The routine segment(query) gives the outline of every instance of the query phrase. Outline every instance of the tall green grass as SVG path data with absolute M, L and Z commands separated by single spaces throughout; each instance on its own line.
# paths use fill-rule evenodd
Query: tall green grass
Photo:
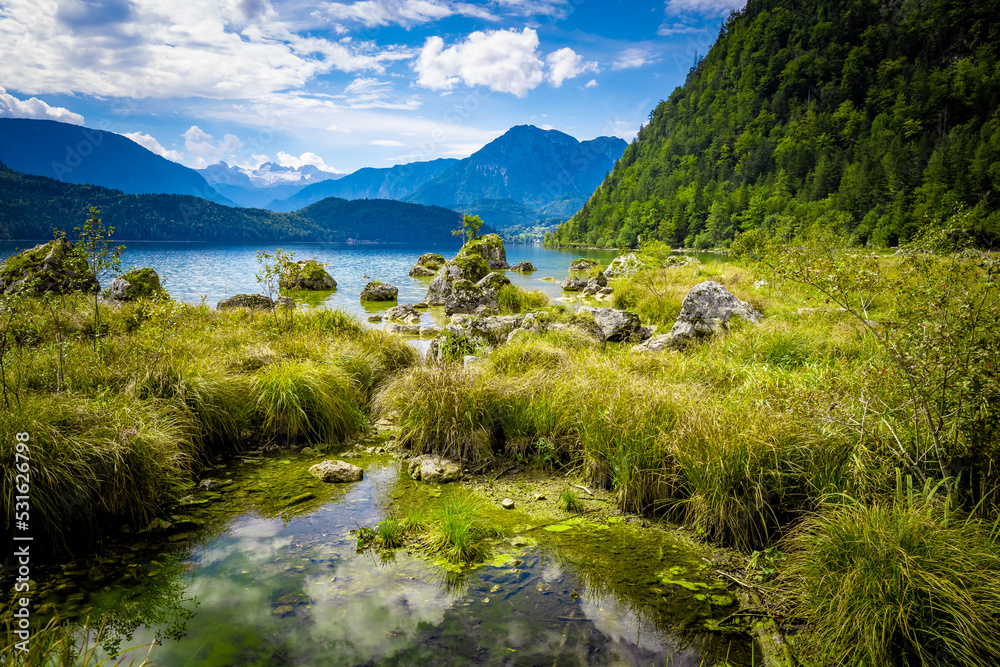
M 483 505 L 472 496 L 463 494 L 450 496 L 434 511 L 427 531 L 423 539 L 425 546 L 433 552 L 441 554 L 444 558 L 456 564 L 473 563 L 483 560 L 489 552 L 491 538 L 498 536 L 498 532 L 490 526 L 482 515 Z
M 795 613 L 810 622 L 806 640 L 821 665 L 924 665 L 955 664 L 983 667 L 1000 664 L 1000 550 L 995 531 L 974 520 L 948 516 L 945 505 L 931 497 L 914 502 L 881 500 L 868 504 L 852 502 L 829 508 L 801 523 L 788 541 L 789 562 L 781 577 Z

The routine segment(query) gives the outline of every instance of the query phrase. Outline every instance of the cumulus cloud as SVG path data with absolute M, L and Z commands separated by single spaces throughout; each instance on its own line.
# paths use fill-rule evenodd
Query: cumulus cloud
M 229 156 L 237 149 L 243 146 L 242 140 L 232 134 L 225 134 L 222 140 L 218 142 L 213 142 L 213 136 L 203 131 L 197 126 L 193 124 L 183 135 L 187 152 L 193 156 L 193 165 L 197 168 L 203 168 L 219 162 L 225 157 Z
M 150 151 L 165 158 L 179 163 L 183 162 L 184 157 L 181 152 L 173 150 L 169 150 L 164 147 L 151 135 L 140 132 L 123 133 L 123 135 Z
M 646 49 L 638 47 L 634 47 L 626 49 L 619 53 L 613 64 L 613 69 L 617 70 L 635 68 L 656 62 L 659 60 L 651 54 Z
M 343 173 L 338 170 L 329 166 L 325 163 L 324 159 L 312 152 L 304 152 L 298 158 L 283 151 L 279 151 L 277 154 L 278 163 L 283 166 L 297 169 L 306 165 L 311 165 L 322 171 L 333 173 Z
M 728 15 L 730 11 L 743 8 L 747 0 L 668 0 L 666 7 L 667 15 L 696 14 L 707 16 L 723 16 Z
M 469 34 L 465 41 L 446 48 L 442 37 L 432 36 L 427 39 L 414 66 L 418 75 L 417 84 L 433 90 L 450 90 L 461 81 L 469 86 L 483 85 L 497 92 L 507 92 L 522 98 L 543 81 L 544 64 L 538 53 L 539 42 L 537 32 L 530 28 L 525 28 L 520 32 L 515 30 L 477 31 Z
M 83 125 L 85 117 L 62 107 L 54 107 L 34 97 L 24 100 L 19 99 L 8 93 L 4 88 L 0 86 L 0 117 L 24 118 L 53 120 L 78 125 Z
M 546 61 L 548 69 L 547 78 L 551 85 L 557 88 L 561 86 L 564 80 L 574 78 L 588 72 L 598 72 L 598 63 L 594 61 L 584 61 L 583 57 L 567 47 L 548 54 Z
M 39 3 L 32 0 L 6 0 L 0 13 L 0 38 L 5 56 L 0 60 L 0 82 L 29 94 L 72 93 L 113 97 L 204 97 L 218 99 L 251 98 L 283 90 L 301 88 L 305 83 L 332 70 L 384 72 L 388 63 L 413 57 L 411 53 L 392 48 L 382 48 L 370 42 L 338 42 L 297 31 L 295 21 L 282 19 L 267 0 L 231 0 L 227 3 L 176 3 L 164 0 L 69 0 L 59 3 Z

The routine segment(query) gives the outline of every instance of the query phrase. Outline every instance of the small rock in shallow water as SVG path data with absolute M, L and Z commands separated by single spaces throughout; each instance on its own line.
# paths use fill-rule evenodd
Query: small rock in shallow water
M 312 475 L 325 482 L 331 482 L 335 483 L 360 481 L 363 477 L 363 470 L 359 467 L 340 460 L 336 461 L 326 460 L 318 464 L 311 466 L 308 471 Z
M 383 321 L 383 320 L 382 316 L 378 315 L 368 316 L 367 321 L 373 323 L 379 323 Z
M 516 503 L 512 499 L 508 498 L 504 498 L 501 502 L 502 509 L 509 510 L 514 509 Z

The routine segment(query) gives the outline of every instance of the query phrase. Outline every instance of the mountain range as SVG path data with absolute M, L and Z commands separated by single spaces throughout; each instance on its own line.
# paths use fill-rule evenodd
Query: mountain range
M 52 178 L 68 183 L 96 185 L 116 189 L 128 194 L 171 194 L 196 196 L 217 203 L 234 206 L 234 202 L 223 196 L 195 171 L 155 154 L 124 136 L 112 132 L 47 120 L 0 118 L 0 160 L 10 168 L 22 173 Z
M 291 197 L 308 186 L 342 178 L 345 174 L 326 171 L 309 164 L 293 167 L 285 166 L 271 162 L 265 162 L 255 168 L 241 167 L 220 162 L 203 169 L 197 170 L 213 188 L 240 206 L 258 208 L 272 208 L 268 205 L 275 200 Z M 270 210 L 295 210 L 301 206 L 291 208 Z
M 408 242 L 453 245 L 456 240 L 451 231 L 461 226 L 459 213 L 444 208 L 387 200 L 349 200 L 329 198 L 295 212 L 277 213 L 261 209 L 224 206 L 195 196 L 172 194 L 129 194 L 99 186 L 72 184 L 41 176 L 27 175 L 0 164 L 0 239 L 46 239 L 52 237 L 54 228 L 69 234 L 87 219 L 89 207 L 97 207 L 105 224 L 115 227 L 115 240 L 245 242 L 286 242 L 290 241 L 335 242 L 355 241 L 379 243 Z

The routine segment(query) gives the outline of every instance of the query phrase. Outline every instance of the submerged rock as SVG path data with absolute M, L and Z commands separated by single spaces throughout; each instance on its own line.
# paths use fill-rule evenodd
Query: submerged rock
M 337 283 L 324 267 L 324 265 L 314 260 L 294 262 L 287 262 L 282 267 L 279 279 L 279 287 L 284 290 L 328 291 L 337 289 Z
M 363 289 L 360 296 L 360 300 L 365 301 L 373 301 L 377 302 L 394 301 L 397 299 L 398 289 L 393 285 L 379 281 L 370 281 Z
M 274 307 L 274 302 L 270 297 L 258 294 L 238 294 L 218 302 L 216 308 L 220 310 L 235 308 L 240 308 L 269 310 Z
M 334 461 L 330 460 L 325 460 L 308 468 L 309 473 L 324 482 L 337 483 L 353 482 L 360 481 L 363 477 L 363 470 L 359 467 L 341 460 Z
M 694 286 L 682 302 L 681 311 L 668 335 L 669 339 L 666 344 L 675 348 L 682 348 L 692 341 L 728 331 L 732 318 L 738 318 L 751 323 L 756 323 L 763 319 L 763 315 L 725 289 L 722 285 L 713 281 L 707 281 Z
M 511 267 L 510 270 L 516 272 L 533 272 L 538 270 L 531 263 L 527 261 L 523 261 Z
M 427 483 L 441 484 L 460 480 L 462 476 L 461 466 L 455 462 L 437 455 L 426 454 L 413 457 L 409 462 L 408 469 L 410 474 L 413 479 Z
M 598 308 L 586 306 L 580 308 L 579 312 L 592 314 L 607 341 L 620 341 L 629 340 L 638 336 L 641 326 L 640 318 L 632 311 L 609 308 Z
M 0 267 L 0 293 L 7 294 L 27 293 L 40 294 L 45 292 L 66 293 L 75 291 L 94 292 L 100 289 L 99 283 L 90 272 L 85 258 L 74 251 L 74 246 L 66 237 L 61 237 L 22 252 L 7 259 Z

